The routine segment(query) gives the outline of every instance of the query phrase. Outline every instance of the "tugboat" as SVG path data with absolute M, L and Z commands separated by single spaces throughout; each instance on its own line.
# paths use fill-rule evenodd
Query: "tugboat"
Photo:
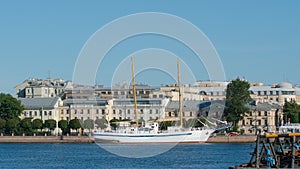
M 284 169 L 292 168 L 292 169 L 296 168 L 300 168 L 300 151 L 299 147 L 300 139 L 300 133 L 290 133 L 286 134 L 262 134 L 264 135 L 259 134 L 257 135 L 256 146 L 252 154 L 252 156 L 249 162 L 245 164 L 242 164 L 237 166 L 229 167 L 229 169 L 248 169 L 279 168 L 286 168 Z

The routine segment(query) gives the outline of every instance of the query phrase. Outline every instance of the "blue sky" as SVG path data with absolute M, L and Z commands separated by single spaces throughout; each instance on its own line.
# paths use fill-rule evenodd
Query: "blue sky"
M 49 73 L 52 78 L 60 78 L 71 80 L 76 60 L 82 47 L 91 35 L 106 24 L 120 17 L 141 12 L 161 12 L 176 15 L 191 22 L 205 33 L 215 47 L 223 63 L 227 80 L 233 79 L 237 77 L 244 77 L 250 81 L 258 81 L 269 84 L 286 81 L 296 84 L 300 84 L 298 65 L 300 61 L 300 9 L 300 2 L 296 1 L 188 1 L 154 1 L 144 2 L 139 0 L 127 1 L 50 1 L 46 2 L 30 1 L 1 1 L 0 6 L 0 55 L 1 59 L 0 92 L 13 93 L 13 88 L 29 77 L 47 78 Z M 160 47 L 182 55 L 178 50 L 183 48 L 176 42 L 172 42 L 163 38 L 145 36 L 134 38 L 115 48 L 107 63 L 114 63 L 99 70 L 96 81 L 98 83 L 109 85 L 108 79 L 112 74 L 113 69 L 125 54 L 147 47 Z M 169 82 L 174 83 L 172 79 L 153 70 L 137 78 L 138 82 L 156 85 Z M 196 72 L 196 78 L 200 80 L 208 80 L 204 72 Z M 145 40 L 146 44 L 140 45 Z M 202 65 L 192 65 L 197 67 Z

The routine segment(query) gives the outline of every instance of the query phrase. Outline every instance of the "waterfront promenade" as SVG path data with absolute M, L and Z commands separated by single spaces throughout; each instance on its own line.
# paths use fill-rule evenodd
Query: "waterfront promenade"
M 60 136 L 0 136 L 0 143 L 94 143 L 94 141 L 93 137 L 83 136 L 64 136 L 62 140 Z M 254 143 L 256 139 L 256 136 L 245 136 L 241 135 L 243 136 L 236 136 L 232 137 L 228 136 L 222 136 L 210 137 L 207 142 L 208 143 Z

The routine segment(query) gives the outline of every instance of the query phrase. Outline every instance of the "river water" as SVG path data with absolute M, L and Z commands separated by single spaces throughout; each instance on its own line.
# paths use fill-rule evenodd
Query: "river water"
M 131 158 L 121 157 L 110 153 L 95 144 L 60 144 L 47 143 L 43 144 L 0 144 L 0 168 L 3 169 L 19 168 L 26 169 L 51 169 L 55 168 L 76 169 L 118 168 L 133 168 L 138 169 L 142 168 L 151 169 L 184 168 L 222 169 L 226 169 L 230 166 L 248 162 L 250 159 L 250 154 L 253 150 L 255 144 L 179 144 L 167 152 L 156 156 L 145 158 Z

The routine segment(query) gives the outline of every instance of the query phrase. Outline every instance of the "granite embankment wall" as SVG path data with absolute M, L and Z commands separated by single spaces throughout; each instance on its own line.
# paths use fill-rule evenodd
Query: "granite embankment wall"
M 239 136 L 222 136 L 210 137 L 207 142 L 210 143 L 254 143 L 256 140 L 256 136 L 252 135 L 254 136 L 247 136 L 241 135 Z
M 0 136 L 0 143 L 94 143 L 93 137 L 81 136 L 64 136 L 62 140 L 60 136 Z M 210 137 L 207 142 L 210 143 L 254 143 L 256 140 L 256 136 L 217 136 L 215 137 Z
M 0 136 L 0 142 L 3 143 L 93 143 L 94 141 L 92 137 L 82 136 L 81 137 L 77 136 L 64 136 L 63 139 L 59 136 Z

